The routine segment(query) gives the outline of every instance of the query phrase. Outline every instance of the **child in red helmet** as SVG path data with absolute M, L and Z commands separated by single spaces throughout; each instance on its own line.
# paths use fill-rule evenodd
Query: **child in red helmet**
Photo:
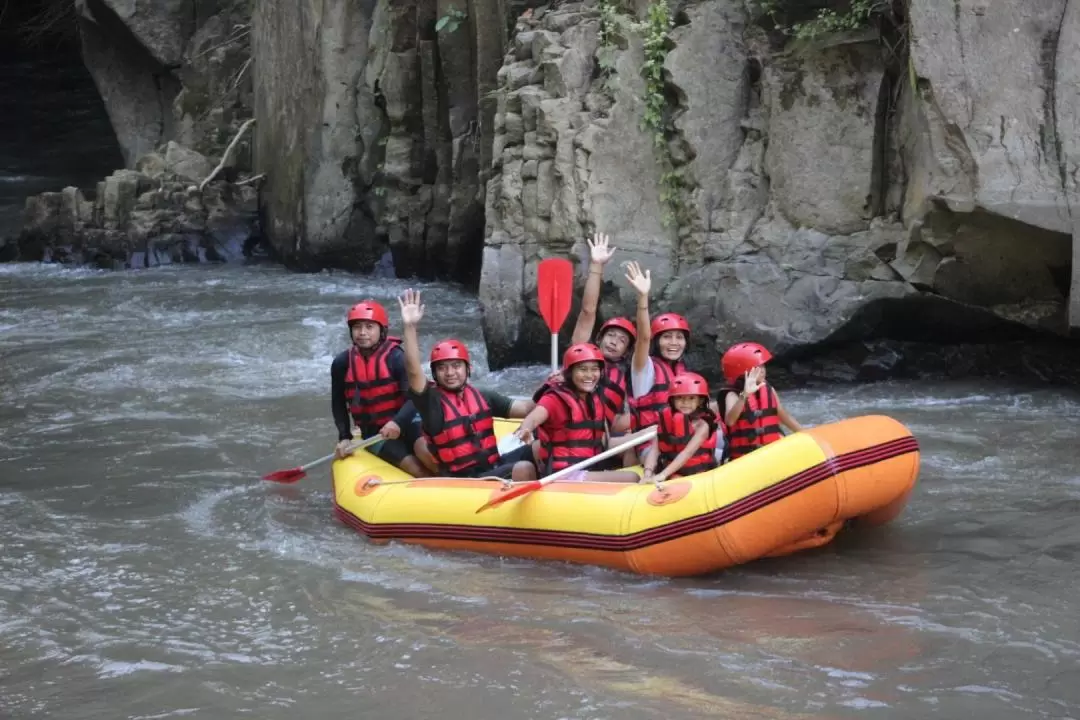
M 721 363 L 724 376 L 729 385 L 723 395 L 724 419 L 728 427 L 728 441 L 725 453 L 728 459 L 736 459 L 783 437 L 781 430 L 781 424 L 794 432 L 802 431 L 802 427 L 783 407 L 776 393 L 766 382 L 765 363 L 772 359 L 771 353 L 760 344 L 747 342 L 734 345 L 724 353 Z
M 604 451 L 608 428 L 607 417 L 600 391 L 605 358 L 603 352 L 592 343 L 574 344 L 564 353 L 562 372 L 564 380 L 551 385 L 538 401 L 536 406 L 524 419 L 515 434 L 525 444 L 533 443 L 533 432 L 539 430 L 544 444 L 544 460 L 540 462 L 539 475 L 545 476 L 572 466 Z M 635 473 L 624 471 L 583 473 L 590 481 L 611 482 L 634 482 L 638 479 Z M 515 470 L 515 479 L 526 477 L 532 465 L 523 463 Z
M 646 481 L 652 480 L 659 484 L 672 477 L 697 474 L 716 468 L 718 464 L 716 453 L 718 437 L 716 416 L 709 407 L 709 391 L 707 383 L 703 377 L 695 373 L 684 373 L 674 378 L 668 393 L 668 406 L 660 413 L 657 438 L 643 454 L 644 477 Z
M 369 448 L 369 452 L 417 477 L 426 476 L 427 472 L 416 456 L 415 444 L 419 436 L 419 424 L 413 404 L 407 400 L 406 392 L 408 385 L 401 342 L 398 338 L 388 336 L 388 316 L 382 305 L 371 299 L 355 304 L 346 314 L 351 342 L 351 347 L 335 357 L 331 365 L 331 407 L 339 438 L 335 451 L 338 458 L 345 457 L 353 437 L 353 425 L 363 438 L 381 435 L 384 439 Z
M 433 464 L 433 470 L 452 477 L 509 477 L 519 462 L 531 460 L 531 448 L 527 445 L 505 455 L 500 455 L 494 431 L 494 417 L 522 418 L 535 406 L 531 400 L 514 400 L 502 394 L 479 390 L 469 383 L 471 368 L 468 348 L 458 340 L 450 339 L 437 342 L 430 354 L 430 369 L 434 381 L 429 383 L 421 366 L 417 326 L 423 315 L 420 292 L 407 290 L 399 300 L 404 328 L 404 350 L 410 397 L 420 415 L 425 449 L 420 455 Z

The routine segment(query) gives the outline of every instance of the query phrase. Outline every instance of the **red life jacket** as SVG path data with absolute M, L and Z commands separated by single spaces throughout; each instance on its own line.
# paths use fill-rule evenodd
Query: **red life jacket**
M 708 409 L 698 411 L 689 416 L 668 406 L 660 413 L 657 440 L 659 455 L 659 466 L 661 470 L 671 463 L 675 458 L 689 443 L 694 434 L 693 422 L 700 418 L 708 423 L 710 432 L 704 442 L 678 471 L 678 476 L 687 476 L 713 469 L 718 465 L 715 456 L 717 437 L 715 419 Z
M 401 340 L 395 337 L 388 337 L 366 358 L 354 346 L 349 349 L 348 365 L 345 376 L 345 396 L 349 411 L 356 425 L 365 437 L 374 434 L 387 422 L 392 419 L 407 401 L 398 381 L 391 374 L 388 361 L 390 353 L 400 346 Z
M 606 424 L 605 408 L 599 392 L 590 393 L 586 398 L 581 398 L 579 394 L 564 384 L 551 386 L 548 392 L 563 402 L 568 412 L 568 422 L 561 427 L 540 426 L 544 429 L 541 437 L 545 447 L 545 455 L 548 459 L 548 474 L 555 472 L 592 457 L 604 450 Z
M 607 422 L 612 423 L 615 417 L 624 412 L 625 405 L 628 392 L 628 367 L 626 363 L 605 361 L 605 371 L 600 380 L 599 387 L 599 393 L 605 409 Z
M 778 402 L 775 392 L 767 385 L 763 385 L 760 389 L 747 398 L 743 412 L 738 419 L 729 429 L 726 453 L 730 459 L 735 459 L 763 446 L 783 438 L 778 413 Z M 729 388 L 729 392 L 739 392 L 733 388 Z
M 676 375 L 686 372 L 685 364 L 681 360 L 672 365 L 665 360 L 656 356 L 650 356 L 654 369 L 654 382 L 650 391 L 645 395 L 631 400 L 632 416 L 632 431 L 636 431 L 657 423 L 663 410 L 668 407 L 668 398 L 669 386 Z
M 475 469 L 487 470 L 496 467 L 499 458 L 492 411 L 480 392 L 470 385 L 465 385 L 460 392 L 449 392 L 431 383 L 429 391 L 437 393 L 442 405 L 444 419 L 443 430 L 434 436 L 424 432 L 431 451 L 440 464 L 442 471 L 452 475 Z

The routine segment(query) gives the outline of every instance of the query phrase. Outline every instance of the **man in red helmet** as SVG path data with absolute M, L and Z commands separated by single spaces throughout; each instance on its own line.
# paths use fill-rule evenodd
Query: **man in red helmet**
M 467 347 L 458 340 L 449 339 L 437 342 L 430 353 L 430 369 L 434 382 L 428 382 L 421 365 L 417 326 L 424 314 L 419 291 L 407 290 L 399 300 L 404 330 L 404 349 L 409 395 L 421 418 L 422 440 L 436 464 L 437 472 L 454 477 L 511 477 L 516 462 L 532 460 L 531 448 L 527 445 L 500 456 L 494 431 L 494 418 L 524 418 L 535 405 L 531 400 L 514 400 L 502 394 L 477 389 L 469 383 L 471 364 Z
M 648 296 L 651 285 L 651 275 L 649 271 L 642 272 L 636 261 L 627 264 L 626 278 L 637 294 L 637 326 L 626 317 L 613 317 L 604 322 L 596 333 L 595 343 L 604 354 L 605 364 L 600 390 L 602 399 L 607 410 L 612 433 L 617 435 L 626 432 L 630 426 L 630 416 L 627 410 L 627 402 L 637 392 L 646 393 L 652 384 L 652 369 L 648 361 L 650 345 Z M 610 261 L 616 248 L 609 246 L 610 237 L 602 233 L 595 233 L 588 243 L 590 251 L 590 264 L 579 313 L 571 338 L 571 345 L 585 344 L 592 341 L 605 265 Z M 560 374 L 552 378 L 555 382 L 562 382 Z
M 419 424 L 414 406 L 407 401 L 408 382 L 400 339 L 388 336 L 388 316 L 383 306 L 371 299 L 358 303 L 349 310 L 346 318 L 353 345 L 335 357 L 331 366 L 332 413 L 338 430 L 339 442 L 335 451 L 339 458 L 344 457 L 353 437 L 352 426 L 356 427 L 362 437 L 382 436 L 384 440 L 370 447 L 369 452 L 419 478 L 428 474 L 412 452 L 419 435 Z

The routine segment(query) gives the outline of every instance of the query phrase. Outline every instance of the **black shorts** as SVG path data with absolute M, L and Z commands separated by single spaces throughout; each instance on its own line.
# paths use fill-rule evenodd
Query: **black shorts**
M 515 464 L 522 461 L 534 462 L 531 445 L 527 444 L 501 456 L 496 467 L 488 469 L 476 468 L 462 472 L 458 477 L 467 477 L 471 478 L 486 477 L 510 478 Z
M 412 422 L 401 428 L 401 433 L 398 438 L 390 440 L 384 440 L 371 447 L 371 452 L 378 457 L 388 463 L 397 466 L 407 457 L 414 454 L 413 446 L 421 433 L 421 424 L 419 414 L 417 414 Z

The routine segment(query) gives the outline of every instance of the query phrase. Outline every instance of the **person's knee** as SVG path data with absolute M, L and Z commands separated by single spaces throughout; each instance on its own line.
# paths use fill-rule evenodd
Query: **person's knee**
M 532 462 L 526 461 L 520 461 L 514 464 L 511 477 L 515 482 L 525 482 L 535 480 L 537 476 L 536 467 Z

